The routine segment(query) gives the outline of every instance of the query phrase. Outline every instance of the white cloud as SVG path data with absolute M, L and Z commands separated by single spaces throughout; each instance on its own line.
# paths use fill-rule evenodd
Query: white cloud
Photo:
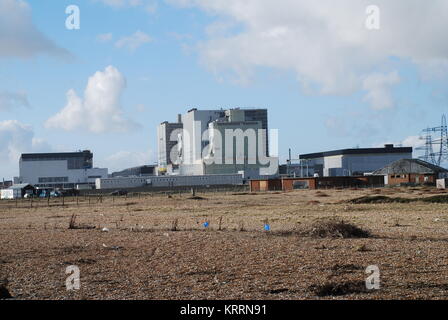
M 132 151 L 120 151 L 118 152 L 106 157 L 104 161 L 100 161 L 102 165 L 108 167 L 109 172 L 121 171 L 121 170 L 142 165 L 148 165 L 152 163 L 153 156 L 151 151 L 144 152 Z
M 97 41 L 102 42 L 106 42 L 111 41 L 113 37 L 112 33 L 104 33 L 106 34 L 101 34 L 97 35 Z
M 119 39 L 114 45 L 118 48 L 127 48 L 130 52 L 134 52 L 136 50 L 141 46 L 146 43 L 148 43 L 152 41 L 151 37 L 145 33 L 140 31 L 136 31 L 135 33 L 129 36 Z
M 16 92 L 4 91 L 0 91 L 0 111 L 7 111 L 17 107 L 28 107 L 29 105 L 27 94 L 24 92 Z
M 392 72 L 388 74 L 374 73 L 366 77 L 363 82 L 363 89 L 367 91 L 367 95 L 363 99 L 368 102 L 374 110 L 379 110 L 391 108 L 394 106 L 394 100 L 392 96 L 391 87 L 400 83 L 400 78 L 397 72 Z
M 425 145 L 425 140 L 421 138 L 423 137 L 417 136 L 410 136 L 406 138 L 401 142 L 401 144 L 402 146 L 407 147 L 413 147 L 414 149 L 417 148 L 421 147 Z
M 84 129 L 94 133 L 115 132 L 125 132 L 139 127 L 138 124 L 124 117 L 120 101 L 123 92 L 126 86 L 126 81 L 123 75 L 113 66 L 109 66 L 103 71 L 99 71 L 89 78 L 87 86 L 84 93 L 84 98 L 79 97 L 72 88 L 67 93 L 67 104 L 61 111 L 46 121 L 45 127 L 50 128 L 59 128 L 69 131 L 77 129 Z
M 3 150 L 0 154 L 0 177 L 11 179 L 13 175 L 18 175 L 18 161 L 22 153 L 35 152 L 48 152 L 53 150 L 45 141 L 34 137 L 34 133 L 33 129 L 30 125 L 24 124 L 16 120 L 6 120 L 0 122 L 0 150 Z
M 32 21 L 31 10 L 27 2 L 21 0 L 0 0 L 0 58 L 5 57 L 16 57 L 24 59 L 31 58 L 39 54 L 47 54 L 64 59 L 71 59 L 72 57 L 68 51 L 55 45 L 52 41 L 39 31 Z
M 425 140 L 420 136 L 409 136 L 407 137 L 401 141 L 397 142 L 389 141 L 378 144 L 373 145 L 373 147 L 380 148 L 387 144 L 392 144 L 397 147 L 397 146 L 402 147 L 412 147 L 415 155 L 416 152 L 419 153 L 419 151 L 415 149 L 418 148 L 425 146 Z
M 229 72 L 243 83 L 250 81 L 258 67 L 266 67 L 294 72 L 301 85 L 306 89 L 315 88 L 322 94 L 348 94 L 363 90 L 364 79 L 371 79 L 379 70 L 386 75 L 394 74 L 390 66 L 390 57 L 396 57 L 412 63 L 423 70 L 428 71 L 428 65 L 434 70 L 443 68 L 448 71 L 448 43 L 445 39 L 448 22 L 444 13 L 448 12 L 448 0 L 434 0 L 429 2 L 421 0 L 378 0 L 374 3 L 381 9 L 381 29 L 373 31 L 365 29 L 366 7 L 371 4 L 371 0 L 322 0 L 318 1 L 300 0 L 213 0 L 165 0 L 170 3 L 181 7 L 189 6 L 197 7 L 214 17 L 214 23 L 207 28 L 209 39 L 198 44 L 201 62 L 219 77 Z M 373 85 L 367 80 L 367 85 L 371 84 L 374 88 L 369 90 L 367 100 L 375 105 L 375 108 L 387 108 L 393 104 L 388 88 L 397 82 L 397 77 L 385 78 L 382 84 Z

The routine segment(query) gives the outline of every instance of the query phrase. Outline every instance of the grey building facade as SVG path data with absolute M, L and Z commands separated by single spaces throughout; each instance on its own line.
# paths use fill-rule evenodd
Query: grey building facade
M 302 165 L 321 177 L 338 176 L 344 176 L 363 175 L 367 173 L 371 173 L 395 161 L 403 159 L 412 159 L 412 147 L 395 147 L 392 145 L 385 145 L 385 148 L 364 148 L 346 149 L 300 155 L 300 160 Z

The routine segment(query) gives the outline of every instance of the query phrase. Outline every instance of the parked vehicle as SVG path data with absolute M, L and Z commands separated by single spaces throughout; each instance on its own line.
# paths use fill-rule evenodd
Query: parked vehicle
M 58 191 L 51 191 L 50 193 L 50 197 L 61 197 L 62 195 L 62 193 Z

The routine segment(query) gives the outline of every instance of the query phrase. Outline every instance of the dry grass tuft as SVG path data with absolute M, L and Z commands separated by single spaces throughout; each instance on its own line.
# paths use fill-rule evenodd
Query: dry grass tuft
M 192 196 L 186 199 L 193 200 L 205 200 L 207 199 L 199 196 Z
M 173 222 L 172 220 L 172 225 L 170 230 L 174 232 L 177 231 L 178 231 L 178 219 L 176 218 Z
M 317 222 L 309 233 L 310 236 L 320 238 L 367 238 L 371 236 L 370 232 L 366 230 L 360 228 L 352 224 L 343 221 L 333 220 Z
M 76 224 L 76 217 L 78 217 L 74 214 L 73 214 L 70 219 L 69 224 L 69 228 L 67 229 L 77 230 L 84 229 L 88 230 L 97 228 L 94 226 L 87 225 L 83 224 L 79 224 L 81 225 Z
M 402 203 L 408 203 L 412 201 L 411 199 L 399 198 L 398 197 L 394 198 L 385 196 L 365 196 L 357 198 L 350 200 L 347 201 L 350 203 L 357 204 L 361 204 L 382 203 L 395 203 L 393 202 Z
M 434 196 L 422 198 L 404 198 L 398 197 L 376 196 L 365 196 L 349 200 L 347 202 L 355 204 L 365 204 L 380 203 L 384 204 L 391 203 L 408 203 L 420 201 L 428 203 L 448 203 L 448 194 L 442 194 Z
M 0 300 L 3 299 L 9 299 L 13 298 L 9 291 L 7 287 L 8 285 L 8 280 L 6 279 L 4 279 L 0 281 Z
M 313 285 L 309 287 L 310 292 L 311 291 L 319 297 L 335 296 L 339 296 L 357 293 L 366 293 L 368 292 L 365 286 L 365 281 L 348 281 L 341 283 L 326 283 L 322 285 Z

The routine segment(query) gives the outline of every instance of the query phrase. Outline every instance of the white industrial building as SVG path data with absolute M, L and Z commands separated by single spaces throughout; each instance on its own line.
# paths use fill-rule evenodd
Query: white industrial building
M 123 189 L 143 187 L 178 187 L 187 186 L 228 185 L 241 185 L 244 183 L 242 174 L 229 174 L 227 175 L 211 175 L 189 176 L 163 176 L 141 177 L 123 177 L 100 179 L 96 179 L 96 189 Z
M 40 188 L 76 188 L 77 186 L 90 185 L 94 186 L 95 182 L 97 178 L 108 178 L 108 169 L 102 168 L 93 168 L 93 154 L 88 150 L 85 151 L 66 153 L 44 153 L 22 154 L 19 163 L 19 177 L 16 177 L 14 183 L 28 183 Z
M 403 159 L 412 159 L 413 147 L 395 147 L 391 144 L 387 144 L 384 148 L 363 148 L 347 149 L 324 152 L 300 155 L 301 165 L 308 176 L 315 174 L 322 177 L 337 176 L 347 176 L 362 175 L 371 173 L 395 161 Z

